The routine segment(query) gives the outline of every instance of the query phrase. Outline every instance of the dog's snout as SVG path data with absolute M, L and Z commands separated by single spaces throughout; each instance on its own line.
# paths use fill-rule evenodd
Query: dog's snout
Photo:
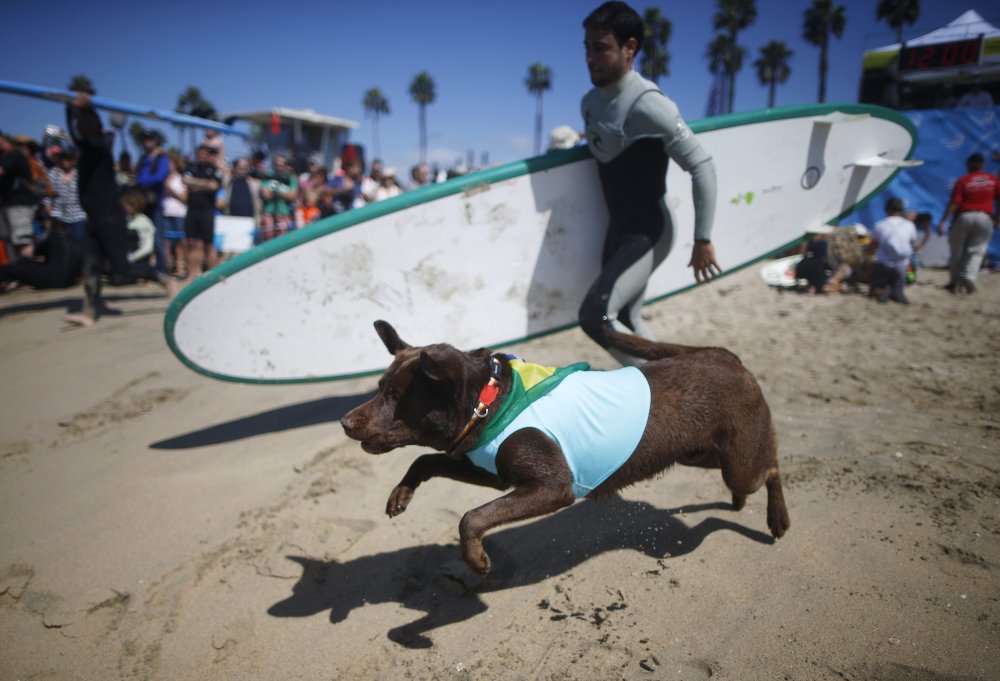
M 357 408 L 347 413 L 341 420 L 341 424 L 345 432 L 349 437 L 353 437 L 352 433 L 356 433 L 359 426 L 360 418 L 357 412 Z

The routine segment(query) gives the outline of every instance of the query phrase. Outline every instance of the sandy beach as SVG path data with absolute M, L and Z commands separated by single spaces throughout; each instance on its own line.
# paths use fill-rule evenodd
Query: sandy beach
M 754 266 L 645 309 L 651 327 L 661 338 L 689 344 L 721 345 L 737 353 L 759 380 L 773 412 L 792 528 L 776 543 L 766 531 L 763 490 L 735 513 L 718 472 L 678 467 L 607 502 L 583 502 L 549 517 L 500 529 L 487 537 L 495 571 L 485 580 L 473 576 L 458 558 L 459 517 L 497 493 L 440 480 L 422 486 L 406 513 L 391 520 L 384 515 L 385 499 L 420 449 L 370 456 L 344 435 L 338 419 L 372 392 L 376 379 L 286 387 L 216 382 L 187 370 L 166 348 L 161 329 L 167 302 L 155 286 L 107 289 L 109 304 L 121 314 L 104 317 L 93 330 L 70 329 L 60 317 L 80 302 L 81 289 L 0 294 L 0 370 L 7 394 L 0 423 L 0 680 L 97 679 L 443 679 L 577 679 L 993 681 L 1000 671 L 1000 275 L 982 275 L 976 296 L 952 296 L 943 290 L 944 272 L 924 269 L 909 294 L 912 305 L 879 304 L 859 294 L 808 296 L 767 288 Z M 534 362 L 557 365 L 582 360 L 610 369 L 610 360 L 576 329 L 511 348 Z M 415 345 L 449 339 L 424 336 L 434 325 L 411 329 L 397 322 L 399 333 Z

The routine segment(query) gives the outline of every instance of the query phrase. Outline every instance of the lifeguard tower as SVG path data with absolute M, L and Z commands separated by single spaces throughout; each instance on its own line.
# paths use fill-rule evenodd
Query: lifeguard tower
M 274 108 L 274 109 L 226 114 L 225 121 L 230 124 L 239 121 L 248 121 L 251 125 L 250 142 L 258 148 L 266 148 L 270 156 L 283 155 L 289 158 L 295 168 L 301 171 L 307 166 L 310 159 L 318 157 L 329 171 L 339 165 L 339 156 L 350 131 L 359 126 L 358 122 L 317 113 L 309 109 Z

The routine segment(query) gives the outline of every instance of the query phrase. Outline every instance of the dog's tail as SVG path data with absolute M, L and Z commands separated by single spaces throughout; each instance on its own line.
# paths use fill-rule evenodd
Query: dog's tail
M 605 337 L 610 347 L 625 353 L 631 356 L 646 360 L 653 360 L 673 357 L 681 355 L 707 351 L 723 352 L 740 362 L 737 356 L 724 348 L 699 346 L 688 346 L 649 340 L 637 335 L 622 333 L 608 327 L 605 331 Z

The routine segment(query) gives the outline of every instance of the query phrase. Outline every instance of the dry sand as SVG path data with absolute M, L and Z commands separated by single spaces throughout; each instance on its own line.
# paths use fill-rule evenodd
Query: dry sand
M 385 499 L 419 449 L 372 457 L 344 436 L 337 420 L 372 389 L 373 381 L 277 387 L 221 383 L 193 374 L 168 353 L 160 332 L 166 301 L 152 288 L 111 289 L 111 304 L 123 312 L 88 331 L 67 329 L 59 319 L 81 291 L 17 292 L 0 296 L 0 374 L 6 388 L 0 431 L 0 679 L 699 679 L 996 680 L 1000 675 L 1000 276 L 983 276 L 977 296 L 953 297 L 941 290 L 942 272 L 923 271 L 907 308 L 852 295 L 813 297 L 768 290 L 753 267 L 646 309 L 652 327 L 664 340 L 728 346 L 758 377 L 774 412 L 793 528 L 777 543 L 766 534 L 763 491 L 736 514 L 718 472 L 680 467 L 626 491 L 618 501 L 580 503 L 553 516 L 495 531 L 488 539 L 495 573 L 486 581 L 473 578 L 457 557 L 457 526 L 462 513 L 496 493 L 439 480 L 421 487 L 407 513 L 391 521 L 384 514 Z M 520 345 L 514 351 L 539 363 L 610 362 L 577 330 Z M 426 328 L 399 330 L 412 343 L 448 340 L 425 336 Z

